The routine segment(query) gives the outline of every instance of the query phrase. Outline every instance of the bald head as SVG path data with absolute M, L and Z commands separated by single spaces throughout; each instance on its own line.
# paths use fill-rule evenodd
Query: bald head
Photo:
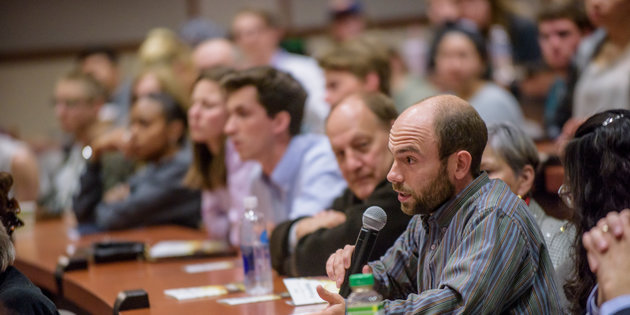
M 440 159 L 444 159 L 453 153 L 460 150 L 464 150 L 470 153 L 472 158 L 471 165 L 471 174 L 475 177 L 479 174 L 479 170 L 481 159 L 487 140 L 487 127 L 475 109 L 466 101 L 456 96 L 450 95 L 437 95 L 423 100 L 404 111 L 397 120 L 395 124 L 404 123 L 410 125 L 420 125 L 431 126 L 429 131 L 434 136 L 438 144 L 439 154 Z
M 214 39 L 207 40 L 199 44 L 195 49 L 193 53 L 193 58 L 195 65 L 198 70 L 206 70 L 218 66 L 234 67 L 236 60 L 236 51 L 232 43 L 225 39 L 220 38 Z

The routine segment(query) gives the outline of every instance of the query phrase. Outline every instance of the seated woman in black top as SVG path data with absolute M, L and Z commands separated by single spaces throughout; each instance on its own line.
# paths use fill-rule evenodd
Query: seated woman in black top
M 19 206 L 17 202 L 14 198 L 8 199 L 8 193 L 13 183 L 13 179 L 10 174 L 4 172 L 0 172 L 0 219 L 2 223 L 0 226 L 0 314 L 58 314 L 55 305 L 47 298 L 42 293 L 34 284 L 19 271 L 11 265 L 15 258 L 15 250 L 11 238 L 12 231 L 23 224 L 17 217 L 16 214 L 19 210 Z
M 82 232 L 87 232 L 95 226 L 99 230 L 125 229 L 149 225 L 166 224 L 177 224 L 192 227 L 198 227 L 200 222 L 200 191 L 186 188 L 182 183 L 191 160 L 190 151 L 185 145 L 186 117 L 184 109 L 168 94 L 149 94 L 139 98 L 131 107 L 129 129 L 123 134 L 106 136 L 93 142 L 91 155 L 85 171 L 81 178 L 79 193 L 74 198 L 73 207 L 78 223 L 83 224 Z M 128 181 L 104 192 L 101 170 L 100 156 L 105 150 L 122 149 L 130 156 L 143 164 L 142 168 L 135 172 Z

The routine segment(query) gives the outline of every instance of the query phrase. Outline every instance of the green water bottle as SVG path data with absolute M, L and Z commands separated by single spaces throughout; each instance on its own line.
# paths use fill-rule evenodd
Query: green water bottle
M 373 289 L 374 279 L 372 274 L 354 274 L 350 276 L 349 281 L 352 292 L 349 296 L 347 302 L 347 315 L 369 315 L 384 314 L 383 305 L 383 297 Z

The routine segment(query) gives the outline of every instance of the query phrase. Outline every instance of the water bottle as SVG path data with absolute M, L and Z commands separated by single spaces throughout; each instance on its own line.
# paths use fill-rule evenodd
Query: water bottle
M 240 233 L 241 243 L 241 251 L 243 259 L 244 281 L 245 291 L 251 295 L 257 295 L 268 294 L 273 291 L 273 284 L 268 237 L 265 220 L 263 214 L 257 210 L 258 199 L 254 196 L 249 196 L 244 199 L 245 212 L 243 216 Z
M 383 299 L 381 295 L 373 289 L 374 279 L 372 274 L 354 274 L 349 277 L 349 281 L 352 292 L 348 297 L 347 304 L 347 315 L 369 315 L 376 314 L 380 315 L 384 313 L 383 305 L 382 301 Z

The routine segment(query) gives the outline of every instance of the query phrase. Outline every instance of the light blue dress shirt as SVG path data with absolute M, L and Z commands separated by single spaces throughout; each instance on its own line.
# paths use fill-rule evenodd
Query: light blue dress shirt
M 346 182 L 342 176 L 328 140 L 325 136 L 313 134 L 306 134 L 293 137 L 285 153 L 269 177 L 260 170 L 254 176 L 254 180 L 252 184 L 252 194 L 258 197 L 259 203 L 259 210 L 266 214 L 268 221 L 278 223 L 304 216 L 311 216 L 320 211 L 328 209 L 334 199 L 341 194 L 346 187 Z
M 603 303 L 600 308 L 597 304 L 598 285 L 596 285 L 591 292 L 587 301 L 587 315 L 611 315 L 616 313 L 622 310 L 630 308 L 630 295 L 623 295 L 610 300 Z

